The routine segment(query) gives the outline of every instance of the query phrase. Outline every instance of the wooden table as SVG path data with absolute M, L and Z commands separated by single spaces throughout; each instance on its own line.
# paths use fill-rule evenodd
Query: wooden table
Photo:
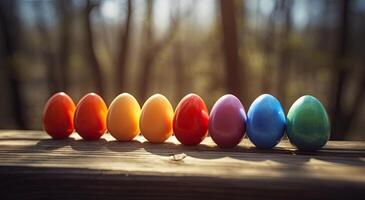
M 259 150 L 254 148 L 246 138 L 241 143 L 238 147 L 231 149 L 218 149 L 209 137 L 201 145 L 190 147 L 180 145 L 175 138 L 170 138 L 165 144 L 150 144 L 141 136 L 132 142 L 117 142 L 108 133 L 99 141 L 89 142 L 81 140 L 77 134 L 73 134 L 70 139 L 62 140 L 52 140 L 43 131 L 0 131 L 0 181 L 1 199 L 55 198 L 59 199 L 80 198 L 103 199 L 189 199 L 193 198 L 206 199 L 325 199 L 329 198 L 338 199 L 365 199 L 365 142 L 329 142 L 325 148 L 317 152 L 304 152 L 296 151 L 287 141 L 283 141 L 273 150 Z

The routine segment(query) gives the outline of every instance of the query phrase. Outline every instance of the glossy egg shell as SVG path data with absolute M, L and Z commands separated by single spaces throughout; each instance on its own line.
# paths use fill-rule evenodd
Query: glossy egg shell
M 276 98 L 271 95 L 267 94 L 263 94 L 256 99 L 251 105 L 247 114 L 247 133 L 248 137 L 253 144 L 258 148 L 268 149 L 273 147 L 277 145 L 280 141 L 284 135 L 286 124 L 286 118 L 285 113 L 280 103 Z
M 175 136 L 182 144 L 187 145 L 196 145 L 200 143 L 207 135 L 209 117 L 208 110 L 202 98 L 195 94 L 188 94 L 181 100 L 176 108 L 174 117 L 173 122 L 173 128 Z
M 140 130 L 142 134 L 149 142 L 154 143 L 162 143 L 169 138 L 172 134 L 172 121 L 174 112 L 172 107 L 170 103 L 166 97 L 160 94 L 155 94 L 148 99 L 144 104 L 142 108 L 141 113 L 139 124 L 140 126 Z
M 74 130 L 74 119 L 75 105 L 73 101 L 65 92 L 60 92 L 55 94 L 49 99 L 45 105 L 43 112 L 43 128 L 52 138 L 56 139 L 60 139 L 67 138 Z
M 242 139 L 245 133 L 245 129 L 246 117 L 245 110 L 239 99 L 232 95 L 228 94 L 221 97 L 214 105 L 211 111 L 209 118 L 209 133 L 214 142 L 220 147 L 224 148 L 228 148 L 236 146 Z
M 107 117 L 107 128 L 111 135 L 115 138 L 120 141 L 129 141 L 136 137 L 139 133 L 139 121 L 141 110 L 140 106 L 135 98 L 131 95 L 127 93 L 124 93 L 117 96 L 112 102 L 109 107 Z
M 319 100 L 312 96 L 307 95 L 299 98 L 291 107 L 288 113 L 287 118 L 287 134 L 290 141 L 296 147 L 301 150 L 311 151 L 318 150 L 326 144 L 330 137 L 330 122 L 326 111 L 323 105 Z
M 75 129 L 81 137 L 85 140 L 96 140 L 100 138 L 106 131 L 106 125 L 107 107 L 103 99 L 98 95 L 94 93 L 88 93 L 78 102 L 75 113 Z

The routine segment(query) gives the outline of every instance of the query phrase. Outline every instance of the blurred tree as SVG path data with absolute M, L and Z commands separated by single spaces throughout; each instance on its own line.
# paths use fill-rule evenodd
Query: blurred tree
M 292 8 L 293 2 L 292 0 L 278 0 L 280 1 L 279 6 L 282 13 L 284 23 L 281 35 L 281 44 L 278 67 L 278 79 L 277 90 L 278 100 L 279 98 L 284 109 L 287 109 L 286 103 L 287 97 L 288 81 L 290 68 L 291 54 L 290 41 L 290 37 L 292 26 L 291 12 Z
M 262 91 L 265 93 L 271 93 L 272 89 L 272 73 L 273 75 L 275 65 L 273 60 L 274 60 L 272 55 L 274 54 L 276 38 L 275 39 L 276 33 L 276 21 L 278 13 L 279 3 L 279 1 L 275 1 L 275 4 L 273 10 L 269 16 L 266 27 L 267 27 L 266 31 L 263 32 L 264 37 L 261 44 L 264 52 L 264 58 L 265 56 L 264 65 L 264 70 L 262 74 Z
M 85 31 L 85 50 L 87 61 L 88 61 L 91 68 L 91 71 L 94 78 L 96 91 L 99 95 L 104 96 L 104 82 L 101 68 L 96 56 L 95 49 L 95 45 L 93 35 L 92 24 L 92 20 L 91 13 L 94 8 L 99 6 L 99 2 L 95 2 L 90 0 L 86 0 L 86 3 L 83 14 L 83 20 Z
M 349 12 L 349 1 L 345 0 L 340 3 L 339 9 L 339 15 L 340 19 L 338 27 L 338 45 L 335 54 L 335 61 L 334 65 L 335 69 L 333 71 L 333 85 L 332 114 L 331 119 L 332 117 L 332 132 L 331 139 L 338 140 L 343 140 L 346 134 L 345 130 L 345 126 L 343 106 L 343 97 L 344 87 L 347 77 L 347 71 L 345 66 L 345 62 L 344 60 L 346 56 L 348 45 L 348 36 L 349 22 L 348 18 Z
M 184 93 L 185 79 L 184 61 L 183 56 L 182 46 L 180 37 L 176 37 L 175 42 L 174 40 L 173 47 L 172 58 L 173 60 L 172 65 L 174 66 L 175 70 L 175 81 L 176 79 L 175 88 L 175 97 L 178 102 L 181 98 L 183 98 Z M 175 21 L 180 21 L 182 16 L 181 17 L 180 2 L 178 2 Z M 176 22 L 179 23 L 181 22 Z
M 39 33 L 42 38 L 42 42 L 40 53 L 43 58 L 44 63 L 46 67 L 48 86 L 50 95 L 56 92 L 61 91 L 67 91 L 69 86 L 69 66 L 68 66 L 70 51 L 71 28 L 72 22 L 72 1 L 68 0 L 62 1 L 56 1 L 56 12 L 59 18 L 59 25 L 60 29 L 59 36 L 59 49 L 56 48 L 55 41 L 52 37 L 54 33 L 53 31 L 48 29 L 47 22 L 47 18 L 48 16 L 46 11 L 45 4 L 48 4 L 50 2 L 38 1 L 33 2 L 34 9 L 37 17 L 37 26 Z
M 146 13 L 145 20 L 143 26 L 143 36 L 144 40 L 143 45 L 143 51 L 142 64 L 140 70 L 138 81 L 139 86 L 138 87 L 140 101 L 145 101 L 148 94 L 148 86 L 150 83 L 151 69 L 154 63 L 156 58 L 161 51 L 167 46 L 174 37 L 177 32 L 178 24 L 174 16 L 171 16 L 170 23 L 169 28 L 168 26 L 167 32 L 161 39 L 156 41 L 154 35 L 154 27 L 153 23 L 154 19 L 153 9 L 154 1 L 152 0 L 147 0 Z
M 138 100 L 143 101 L 142 102 L 146 100 L 148 83 L 148 79 L 150 75 L 150 70 L 153 60 L 154 53 L 152 49 L 153 41 L 153 5 L 154 1 L 152 0 L 147 0 L 146 3 L 145 20 L 143 26 L 144 51 L 142 54 L 143 55 L 142 59 L 141 73 L 138 74 L 142 77 L 138 80 L 139 89 L 138 90 L 140 99 Z
M 59 60 L 61 80 L 61 87 L 60 87 L 62 91 L 69 91 L 70 83 L 70 78 L 69 80 L 70 75 L 69 70 L 70 72 L 70 65 L 69 67 L 71 48 L 72 32 L 71 28 L 72 28 L 74 16 L 73 9 L 73 5 L 72 0 L 59 0 L 61 1 L 56 1 L 58 9 L 57 8 L 58 17 L 60 18 L 59 51 Z
M 52 39 L 51 32 L 48 30 L 46 20 L 46 14 L 44 6 L 45 2 L 41 1 L 37 1 L 33 3 L 33 4 L 36 15 L 37 23 L 37 27 L 40 35 L 42 39 L 42 45 L 40 45 L 40 54 L 43 59 L 44 64 L 46 68 L 48 87 L 49 96 L 57 92 L 62 91 L 60 80 L 58 64 L 57 57 L 56 58 L 57 52 L 54 51 L 54 42 Z
M 350 0 L 343 0 L 345 1 L 340 1 L 339 12 L 340 21 L 338 25 L 338 42 L 336 50 L 334 57 L 334 66 L 332 78 L 333 78 L 332 83 L 333 88 L 332 95 L 331 119 L 332 125 L 332 130 L 331 139 L 338 140 L 344 140 L 356 117 L 361 113 L 357 110 L 364 104 L 365 90 L 365 71 L 364 66 L 360 82 L 358 84 L 357 90 L 355 94 L 353 99 L 351 99 L 350 108 L 345 111 L 346 103 L 346 87 L 350 81 L 349 77 L 350 69 L 348 65 L 349 39 L 349 32 L 350 22 L 349 18 L 350 14 Z
M 17 14 L 17 4 L 20 3 L 16 0 L 2 0 L 0 3 L 0 42 L 1 46 L 0 53 L 0 63 L 4 70 L 5 76 L 8 80 L 10 87 L 9 89 L 11 106 L 12 110 L 12 116 L 13 116 L 18 128 L 22 129 L 26 129 L 27 125 L 26 120 L 24 115 L 25 113 L 25 104 L 23 96 L 21 89 L 20 78 L 17 70 L 16 51 L 18 50 L 20 41 L 20 21 Z M 6 97 L 7 95 L 2 96 Z
M 236 18 L 234 0 L 220 0 L 220 7 L 222 30 L 222 42 L 225 64 L 226 74 L 226 78 L 225 78 L 227 90 L 230 93 L 235 95 L 242 100 L 242 99 L 246 99 L 244 95 L 243 89 L 245 84 L 243 82 L 245 79 L 245 67 L 241 62 L 239 58 L 238 47 L 237 31 L 236 24 Z
M 173 46 L 173 57 L 172 57 L 174 62 L 173 63 L 175 70 L 176 79 L 175 90 L 175 96 L 177 100 L 181 99 L 183 97 L 184 93 L 184 89 L 185 81 L 184 77 L 185 73 L 184 66 L 184 61 L 182 57 L 182 46 L 180 41 L 179 40 L 175 42 Z
M 115 83 L 117 91 L 117 93 L 119 93 L 124 90 L 125 90 L 125 77 L 126 79 L 125 73 L 127 65 L 128 59 L 130 35 L 133 15 L 133 5 L 132 0 L 128 0 L 127 3 L 126 20 L 124 26 L 122 26 L 120 42 L 120 47 L 119 52 L 116 58 L 117 59 L 116 64 L 117 66 L 115 67 L 116 71 L 115 76 Z

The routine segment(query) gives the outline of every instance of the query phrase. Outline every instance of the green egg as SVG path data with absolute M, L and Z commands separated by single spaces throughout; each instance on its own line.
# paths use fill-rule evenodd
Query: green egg
M 314 97 L 309 95 L 305 95 L 296 100 L 289 110 L 287 117 L 287 134 L 290 141 L 296 147 L 301 150 L 310 151 L 314 151 L 319 149 L 326 144 L 330 137 L 330 122 L 326 111 L 324 107 L 320 101 Z

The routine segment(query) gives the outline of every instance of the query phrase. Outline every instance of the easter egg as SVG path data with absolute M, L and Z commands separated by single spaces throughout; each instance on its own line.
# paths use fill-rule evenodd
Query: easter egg
M 209 133 L 214 142 L 220 147 L 225 148 L 233 147 L 237 145 L 242 139 L 245 133 L 245 129 L 246 115 L 245 110 L 239 99 L 231 94 L 228 94 L 221 97 L 214 105 L 211 111 L 209 118 Z
M 200 143 L 207 135 L 209 117 L 208 110 L 202 98 L 195 94 L 188 94 L 181 100 L 176 108 L 175 113 L 173 120 L 173 128 L 175 136 L 182 144 L 187 145 L 196 145 Z
M 75 105 L 73 101 L 65 92 L 60 92 L 53 95 L 47 102 L 44 108 L 43 115 L 43 128 L 52 138 L 57 139 L 61 139 L 66 138 L 73 132 L 74 128 L 74 119 Z
M 76 132 L 85 140 L 96 140 L 100 138 L 106 131 L 106 123 L 107 107 L 103 99 L 98 95 L 94 93 L 88 93 L 78 102 L 75 113 L 75 117 L 74 121 L 75 127 Z
M 274 96 L 268 94 L 264 94 L 255 99 L 255 100 L 251 105 L 247 114 L 247 135 L 249 139 L 257 148 L 268 149 L 273 147 L 277 145 L 280 141 L 284 135 L 286 124 L 286 118 L 285 113 L 280 103 Z
M 320 101 L 314 97 L 309 95 L 305 95 L 296 100 L 289 110 L 287 117 L 287 134 L 290 142 L 300 150 L 311 151 L 318 150 L 326 144 L 329 139 L 330 135 L 330 124 L 328 116 L 326 111 L 324 107 Z
M 115 98 L 110 105 L 108 110 L 107 119 L 107 128 L 111 135 L 115 138 L 120 141 L 130 141 L 139 134 L 139 121 L 141 110 L 140 106 L 135 98 L 131 95 L 127 93 L 122 93 Z
M 170 103 L 167 98 L 160 94 L 156 94 L 147 99 L 142 108 L 139 123 L 140 130 L 142 134 L 149 142 L 154 143 L 162 143 L 172 135 L 172 121 L 174 112 L 172 107 Z

